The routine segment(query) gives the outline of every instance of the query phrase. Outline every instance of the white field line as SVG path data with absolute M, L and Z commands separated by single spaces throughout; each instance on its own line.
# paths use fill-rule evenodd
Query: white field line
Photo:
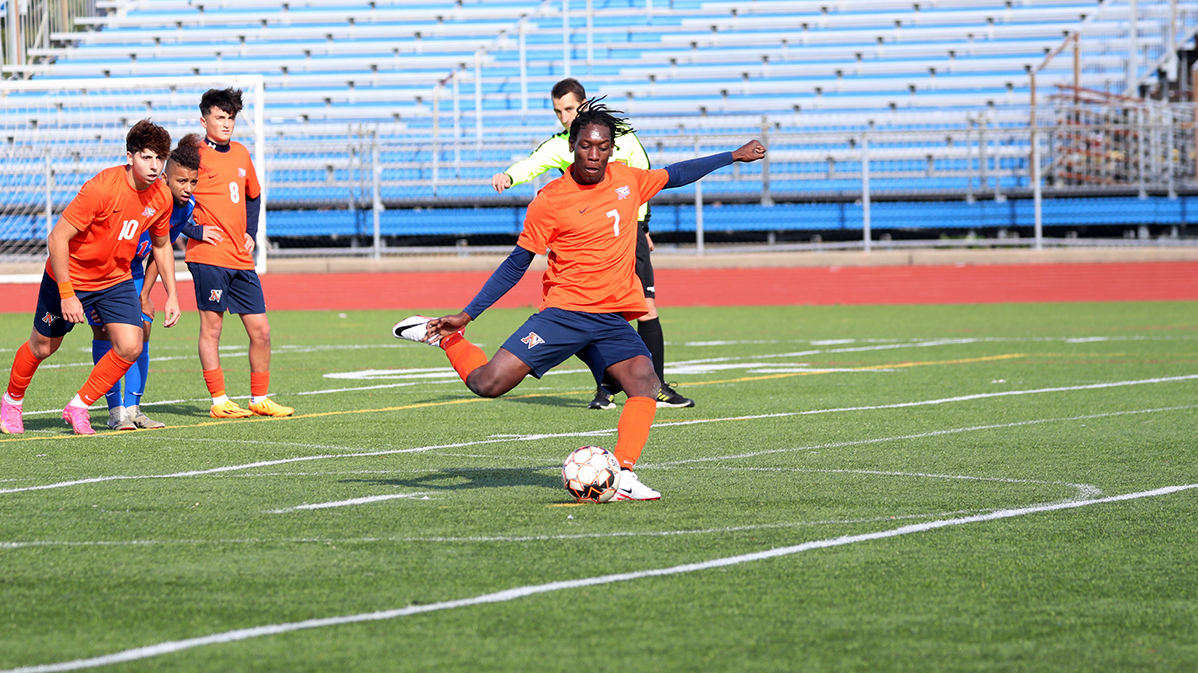
M 422 497 L 427 500 L 427 493 L 397 493 L 391 494 L 361 497 L 347 500 L 310 504 L 306 504 L 288 508 L 270 511 L 270 513 L 283 513 L 297 511 L 325 509 L 378 502 L 397 499 L 409 499 Z
M 40 485 L 0 489 L 0 495 L 14 493 L 54 489 L 89 484 L 126 480 L 184 478 L 286 464 L 338 458 L 370 457 L 411 453 L 419 453 L 448 448 L 459 448 L 512 441 L 534 441 L 553 438 L 606 436 L 616 432 L 615 428 L 567 433 L 503 436 L 468 442 L 401 449 L 392 449 L 351 453 L 303 456 L 197 470 L 151 475 L 117 475 L 87 478 Z M 883 438 L 759 452 L 726 457 L 713 457 L 658 463 L 657 466 L 730 459 L 774 453 L 837 447 L 927 437 L 960 432 L 1035 424 L 1057 420 L 1064 421 L 1133 414 L 1190 409 L 1198 405 L 1183 406 L 1054 419 L 1040 419 L 1014 423 L 935 431 L 892 438 Z M 901 403 L 854 408 L 780 413 L 719 419 L 709 419 L 659 424 L 655 427 L 667 428 L 726 421 L 739 421 L 834 412 L 899 408 L 981 397 L 1090 389 L 1094 385 L 1025 391 L 1014 391 L 923 402 Z M 1135 381 L 1095 385 L 1105 387 L 1198 378 L 1193 376 Z
M 653 463 L 648 461 L 642 466 L 657 468 L 704 462 L 714 462 L 740 459 L 772 454 L 845 447 L 946 435 L 985 430 L 1009 428 L 1055 422 L 1063 422 L 1193 409 L 1198 408 L 1198 404 L 1170 407 L 1124 411 L 1056 418 L 1042 419 L 940 430 L 908 435 L 828 443 L 808 446 L 766 450 L 729 455 L 705 457 Z M 776 415 L 674 422 L 655 425 L 654 427 L 667 427 L 699 424 L 721 420 L 737 421 L 771 417 Z M 810 412 L 793 412 L 799 414 Z
M 0 673 L 48 673 L 86 669 L 145 659 L 205 646 L 235 642 L 284 633 L 356 623 L 384 621 L 407 616 L 489 604 L 503 603 L 539 594 L 703 571 L 793 555 L 813 550 L 831 548 L 931 531 L 951 527 L 1007 519 L 1029 515 L 1168 495 L 1198 488 L 1198 484 L 1184 484 L 1090 500 L 1048 504 L 1003 510 L 963 517 L 912 524 L 888 530 L 812 541 L 790 546 L 662 568 L 529 585 L 461 599 L 373 612 L 314 619 L 239 629 L 182 640 L 169 641 L 90 658 L 11 669 Z

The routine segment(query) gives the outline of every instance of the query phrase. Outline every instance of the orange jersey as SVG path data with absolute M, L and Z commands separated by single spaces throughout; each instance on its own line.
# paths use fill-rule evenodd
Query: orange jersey
M 169 218 L 173 207 L 173 198 L 164 181 L 159 180 L 143 191 L 137 191 L 128 183 L 126 166 L 115 166 L 104 170 L 86 182 L 61 215 L 61 219 L 80 231 L 69 243 L 69 271 L 73 288 L 83 291 L 102 290 L 131 278 L 130 266 L 142 233 L 148 229 L 153 236 L 168 236 L 170 228 Z M 53 279 L 53 273 L 48 260 L 46 270 Z
M 542 189 L 528 207 L 525 224 L 517 245 L 538 254 L 548 251 L 548 268 L 543 277 L 543 309 L 551 307 L 591 313 L 622 313 L 630 320 L 646 313 L 647 309 L 642 286 L 634 271 L 639 207 L 664 187 L 670 176 L 664 169 L 642 170 L 613 161 L 608 163 L 604 179 L 596 185 L 579 185 L 573 178 L 571 170 Z
M 197 225 L 218 227 L 223 233 L 223 240 L 215 245 L 191 239 L 186 247 L 186 262 L 195 262 L 224 268 L 249 270 L 254 268 L 253 256 L 243 248 L 247 223 L 245 198 L 258 198 L 262 191 L 248 150 L 239 142 L 230 142 L 229 152 L 220 152 L 205 144 L 201 146 L 201 165 L 199 181 L 194 191 L 195 201 L 194 219 Z

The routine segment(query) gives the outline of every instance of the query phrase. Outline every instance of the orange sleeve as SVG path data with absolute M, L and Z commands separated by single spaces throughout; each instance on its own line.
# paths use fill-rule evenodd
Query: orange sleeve
M 669 173 L 664 169 L 642 170 L 634 168 L 637 178 L 642 203 L 646 202 L 663 189 L 669 178 Z
M 247 151 L 247 164 L 248 166 L 245 191 L 248 198 L 258 198 L 261 193 L 261 188 L 256 171 L 252 161 L 248 156 L 248 149 Z
M 546 191 L 542 190 L 530 204 L 527 210 L 523 230 L 517 242 L 519 246 L 536 254 L 544 254 L 549 245 L 552 235 L 552 214 L 549 205 Z
M 108 192 L 97 176 L 87 181 L 62 213 L 61 218 L 78 230 L 83 231 L 89 228 L 95 220 L 96 216 L 104 212 L 110 200 Z

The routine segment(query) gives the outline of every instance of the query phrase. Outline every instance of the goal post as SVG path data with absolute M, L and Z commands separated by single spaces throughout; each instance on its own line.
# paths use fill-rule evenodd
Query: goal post
M 105 168 L 126 163 L 125 135 L 134 123 L 147 118 L 169 130 L 173 143 L 187 133 L 201 133 L 198 104 L 203 93 L 209 89 L 230 87 L 242 89 L 244 108 L 239 114 L 233 139 L 249 147 L 262 189 L 256 248 L 256 270 L 266 273 L 268 249 L 266 208 L 267 192 L 264 121 L 264 84 L 262 75 L 212 76 L 5 80 L 0 85 L 0 282 L 39 282 L 46 257 L 46 237 L 83 183 Z

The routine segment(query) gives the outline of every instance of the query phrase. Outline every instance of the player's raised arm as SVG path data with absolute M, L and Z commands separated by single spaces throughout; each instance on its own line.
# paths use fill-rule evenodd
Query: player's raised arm
M 669 179 L 663 188 L 671 188 L 683 186 L 692 183 L 714 171 L 735 162 L 751 162 L 759 160 L 765 156 L 766 149 L 758 140 L 752 140 L 736 150 L 679 162 L 665 167 L 669 175 Z

